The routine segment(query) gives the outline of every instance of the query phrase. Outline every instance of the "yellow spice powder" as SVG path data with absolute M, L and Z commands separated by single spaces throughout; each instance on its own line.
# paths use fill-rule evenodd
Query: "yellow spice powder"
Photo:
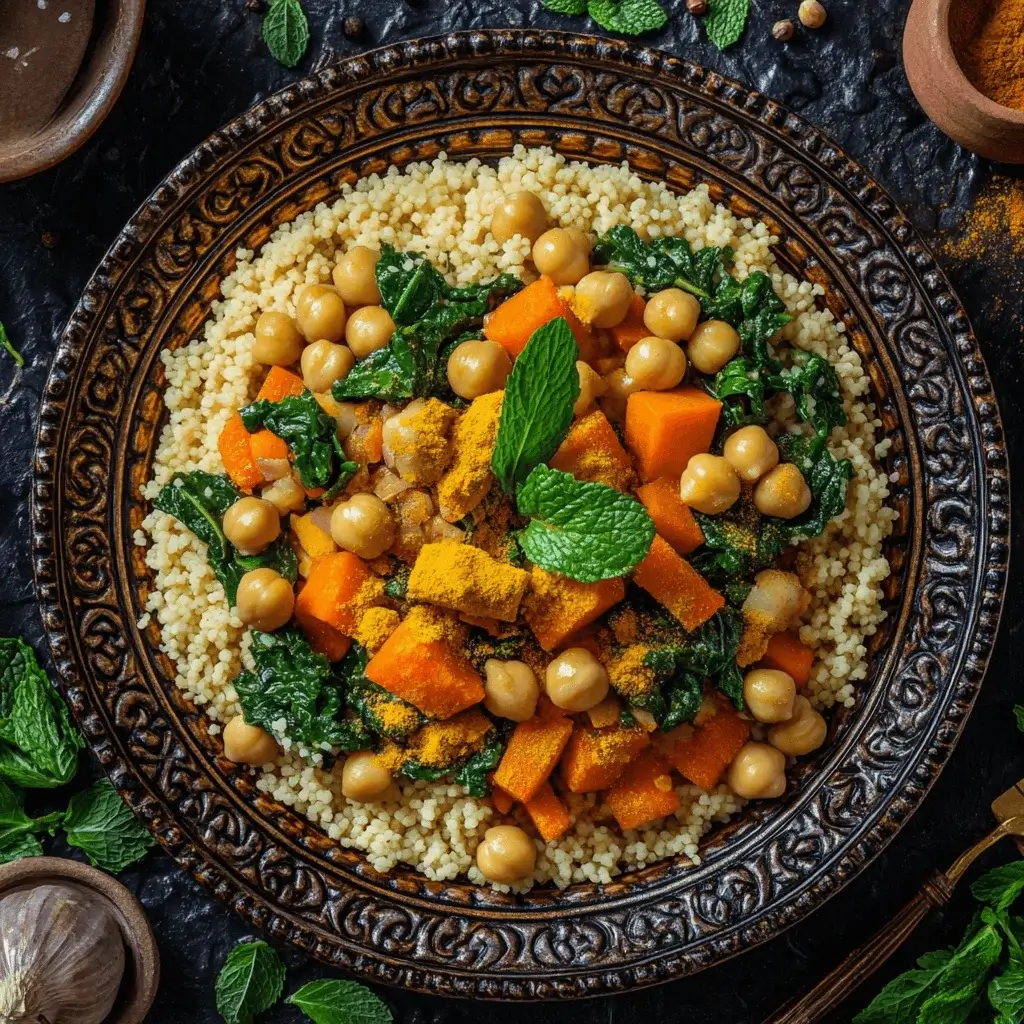
M 474 510 L 486 496 L 493 482 L 491 460 L 497 434 L 504 391 L 497 391 L 477 398 L 460 417 L 453 431 L 453 460 L 449 469 L 438 484 L 438 501 L 442 517 L 449 522 L 456 522 Z
M 374 607 L 367 610 L 359 621 L 356 632 L 355 639 L 372 654 L 377 652 L 400 623 L 400 615 L 396 610 L 385 607 Z
M 390 771 L 397 772 L 407 761 L 414 761 L 427 767 L 438 769 L 454 766 L 478 750 L 487 734 L 494 727 L 489 719 L 476 708 L 471 708 L 443 721 L 431 722 L 412 735 L 404 748 L 389 742 L 378 756 L 378 760 Z
M 654 690 L 656 677 L 654 670 L 644 664 L 644 659 L 651 649 L 649 644 L 637 643 L 626 647 L 624 651 L 608 660 L 606 666 L 612 686 L 620 693 L 631 698 L 648 694 Z

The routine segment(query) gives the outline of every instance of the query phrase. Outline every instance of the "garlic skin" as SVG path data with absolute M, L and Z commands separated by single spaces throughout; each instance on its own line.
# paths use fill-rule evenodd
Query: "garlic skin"
M 93 891 L 73 883 L 60 883 L 13 891 L 0 900 L 0 1024 L 101 1024 L 109 1015 L 118 994 L 125 968 L 125 949 L 119 928 L 107 902 Z

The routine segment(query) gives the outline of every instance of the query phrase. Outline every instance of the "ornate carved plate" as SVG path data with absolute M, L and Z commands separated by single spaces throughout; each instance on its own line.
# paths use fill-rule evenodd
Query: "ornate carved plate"
M 40 413 L 33 514 L 37 588 L 53 655 L 81 727 L 109 776 L 173 857 L 259 929 L 369 979 L 450 995 L 513 999 L 578 997 L 650 984 L 698 970 L 777 934 L 826 899 L 878 854 L 925 795 L 954 746 L 978 690 L 998 623 L 1007 570 L 1009 503 L 1006 451 L 992 385 L 965 315 L 930 253 L 882 189 L 819 132 L 775 103 L 691 64 L 621 42 L 554 33 L 494 30 L 412 42 L 343 61 L 270 98 L 213 135 L 175 169 L 126 226 L 88 286 L 56 354 Z M 801 770 L 788 795 L 708 837 L 697 869 L 666 862 L 602 886 L 582 885 L 513 899 L 459 883 L 439 884 L 409 871 L 380 876 L 305 821 L 256 792 L 250 780 L 222 760 L 201 716 L 176 693 L 155 630 L 135 627 L 151 577 L 131 539 L 145 512 L 138 490 L 149 471 L 162 415 L 160 349 L 185 343 L 201 326 L 239 247 L 259 248 L 275 226 L 335 194 L 342 183 L 445 151 L 453 158 L 496 158 L 518 144 L 547 145 L 592 162 L 628 161 L 638 174 L 684 189 L 708 181 L 716 198 L 773 226 L 787 267 L 824 285 L 828 302 L 865 358 L 888 437 L 900 522 L 890 546 L 890 616 L 854 709 L 834 720 L 832 741 Z

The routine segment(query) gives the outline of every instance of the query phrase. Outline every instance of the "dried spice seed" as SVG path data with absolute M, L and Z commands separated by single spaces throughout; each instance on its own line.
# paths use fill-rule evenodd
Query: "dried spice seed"
M 788 41 L 792 38 L 795 28 L 793 21 L 785 18 L 774 23 L 771 31 L 774 38 L 779 41 L 784 42 Z
M 356 39 L 362 36 L 365 30 L 365 22 L 361 17 L 346 17 L 343 21 L 342 28 L 344 36 L 348 39 Z
M 802 0 L 799 6 L 798 15 L 801 24 L 810 29 L 817 29 L 824 25 L 827 15 L 826 11 L 822 4 L 815 0 Z
M 695 16 L 705 16 L 708 12 L 708 4 L 707 0 L 687 0 L 686 6 L 688 11 Z

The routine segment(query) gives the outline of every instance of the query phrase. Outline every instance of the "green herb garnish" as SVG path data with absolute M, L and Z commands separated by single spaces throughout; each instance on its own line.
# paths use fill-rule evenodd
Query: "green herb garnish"
M 258 400 L 239 411 L 247 431 L 252 433 L 262 428 L 268 429 L 288 445 L 294 456 L 294 465 L 304 487 L 325 489 L 323 500 L 328 501 L 348 483 L 358 470 L 358 464 L 347 460 L 338 436 L 336 423 L 321 407 L 312 392 L 307 389 L 300 395 L 286 397 L 278 401 Z
M 269 8 L 264 18 L 262 28 L 262 36 L 272 56 L 281 64 L 290 68 L 296 66 L 305 54 L 309 41 L 309 30 L 306 15 L 299 0 L 271 0 Z
M 391 1024 L 393 1017 L 390 1008 L 370 990 L 356 982 L 332 979 L 312 982 L 303 986 L 289 997 L 286 1002 L 297 1007 L 316 1024 Z
M 601 27 L 608 31 L 631 35 L 637 35 L 658 30 L 666 24 L 668 19 L 664 10 L 656 0 L 589 0 L 587 11 L 592 19 Z
M 1018 730 L 1024 733 L 1024 706 L 1020 705 L 1014 705 L 1013 712 Z
M 538 464 L 516 492 L 518 511 L 532 520 L 518 540 L 527 558 L 544 568 L 583 582 L 594 582 L 624 575 L 647 556 L 655 533 L 654 523 L 641 503 L 607 485 L 577 480 L 573 475 Z
M 64 812 L 57 812 L 37 818 L 30 817 L 25 811 L 20 793 L 0 778 L 0 864 L 12 862 L 27 857 L 42 856 L 44 851 L 37 836 L 53 831 L 63 820 Z
M 750 0 L 708 0 L 708 13 L 703 19 L 709 40 L 720 50 L 724 50 L 736 43 L 743 34 L 749 14 Z
M 24 367 L 24 358 L 14 346 L 9 337 L 4 324 L 0 321 L 0 348 L 6 351 L 14 360 L 18 367 Z
M 579 378 L 576 364 L 579 354 L 577 344 L 565 319 L 558 317 L 536 330 L 517 359 L 506 386 L 491 467 L 502 489 L 510 494 L 527 479 L 533 469 L 552 457 L 567 434 L 573 418 L 573 407 L 579 395 Z
M 444 355 L 451 345 L 481 327 L 485 315 L 500 301 L 522 287 L 517 279 L 507 274 L 485 283 L 455 288 L 450 286 L 426 258 L 416 253 L 401 253 L 385 243 L 376 267 L 376 278 L 383 304 L 397 327 L 390 343 L 357 364 L 347 376 L 333 385 L 332 394 L 339 401 L 366 398 L 376 398 L 393 402 L 415 397 L 449 396 Z
M 61 823 L 69 845 L 83 850 L 92 865 L 115 874 L 142 857 L 155 843 L 153 837 L 139 822 L 109 781 L 105 779 L 72 797 Z
M 263 941 L 244 941 L 231 948 L 216 982 L 216 1003 L 218 1011 L 226 1024 L 252 1024 L 256 1017 L 276 1004 L 282 996 L 285 979 L 285 968 L 275 950 Z
M 187 473 L 178 473 L 160 491 L 154 503 L 157 509 L 173 516 L 207 546 L 207 558 L 214 573 L 223 586 L 229 603 L 234 604 L 239 583 L 245 573 L 255 568 L 268 567 L 274 569 L 290 582 L 297 580 L 297 560 L 294 552 L 285 539 L 279 539 L 258 555 L 242 556 L 227 540 L 222 527 L 224 513 L 243 496 L 227 478 L 197 470 Z

